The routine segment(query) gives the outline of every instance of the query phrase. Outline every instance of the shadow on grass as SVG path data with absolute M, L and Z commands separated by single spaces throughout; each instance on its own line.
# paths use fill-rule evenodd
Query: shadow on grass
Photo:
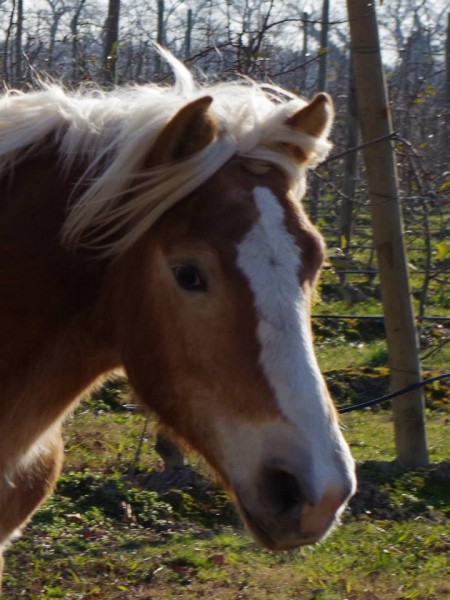
M 388 520 L 401 520 L 414 519 L 420 516 L 437 521 L 442 521 L 450 517 L 450 461 L 444 461 L 426 468 L 419 469 L 412 471 L 401 468 L 395 462 L 367 461 L 358 466 L 358 491 L 349 504 L 350 512 L 355 518 L 365 515 L 373 519 Z

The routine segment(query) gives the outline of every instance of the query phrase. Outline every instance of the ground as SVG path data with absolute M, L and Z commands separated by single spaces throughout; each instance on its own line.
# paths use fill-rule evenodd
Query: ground
M 163 472 L 162 463 L 153 451 L 155 424 L 134 412 L 105 409 L 99 401 L 82 407 L 66 426 L 67 465 L 55 495 L 49 499 L 7 554 L 4 598 L 148 599 L 200 598 L 236 600 L 287 599 L 358 600 L 397 600 L 411 598 L 430 600 L 450 598 L 450 461 L 449 411 L 444 408 L 428 410 L 428 431 L 432 465 L 426 469 L 406 472 L 395 465 L 390 411 L 385 410 L 356 412 L 343 417 L 344 432 L 358 461 L 359 490 L 351 502 L 340 527 L 318 546 L 276 555 L 259 549 L 242 529 L 230 499 L 210 477 L 205 466 L 192 456 L 188 466 L 174 472 Z M 141 452 L 136 453 L 142 439 Z

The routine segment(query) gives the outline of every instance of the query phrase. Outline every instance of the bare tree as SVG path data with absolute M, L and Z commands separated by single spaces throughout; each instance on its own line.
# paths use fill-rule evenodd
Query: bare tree
M 115 83 L 117 75 L 116 72 L 119 44 L 119 20 L 120 16 L 121 0 L 109 0 L 108 5 L 108 13 L 105 24 L 105 33 L 103 55 L 103 78 L 106 83 Z
M 164 0 L 157 0 L 157 41 L 161 46 L 165 46 L 165 36 L 164 17 L 165 5 Z M 161 75 L 161 58 L 159 54 L 156 54 L 155 59 L 155 71 L 157 75 Z
M 51 70 L 53 66 L 54 53 L 55 53 L 56 38 L 61 19 L 65 13 L 69 11 L 69 7 L 64 4 L 63 0 L 47 0 L 47 4 L 49 5 L 51 12 L 52 18 L 50 26 L 50 32 L 47 59 L 48 68 Z
M 323 0 L 322 9 L 322 18 L 320 38 L 319 63 L 318 79 L 317 84 L 318 91 L 326 91 L 327 62 L 328 48 L 329 20 L 329 0 Z
M 320 35 L 320 47 L 318 55 L 319 65 L 317 83 L 317 91 L 326 91 L 327 64 L 328 44 L 329 20 L 329 0 L 323 0 L 322 7 L 322 17 Z M 314 177 L 311 182 L 308 193 L 309 203 L 309 216 L 313 222 L 317 222 L 319 213 L 320 177 Z
M 20 83 L 22 78 L 22 64 L 23 60 L 22 49 L 23 24 L 24 16 L 24 9 L 23 0 L 17 0 L 16 30 L 15 41 L 15 75 L 16 85 Z
M 306 86 L 306 82 L 307 70 L 306 65 L 308 53 L 308 29 L 309 25 L 308 18 L 308 13 L 303 11 L 303 27 L 302 25 L 303 33 L 303 39 L 302 52 L 301 56 L 303 65 L 305 65 L 301 73 L 300 84 L 300 89 L 304 90 Z
M 186 60 L 190 58 L 191 52 L 191 42 L 193 23 L 193 11 L 189 8 L 187 12 L 187 22 L 186 26 L 185 45 L 184 56 Z
M 78 4 L 76 7 L 70 23 L 71 38 L 72 44 L 72 72 L 71 77 L 74 82 L 79 81 L 81 78 L 84 70 L 79 45 L 79 19 L 86 1 L 87 0 L 79 0 Z
M 346 154 L 344 158 L 344 171 L 343 194 L 340 211 L 339 220 L 339 235 L 338 246 L 344 249 L 345 254 L 349 252 L 352 234 L 352 230 L 354 199 L 356 184 L 358 157 L 357 151 L 351 151 Z M 348 119 L 347 130 L 347 149 L 353 149 L 358 145 L 359 135 L 359 124 L 357 114 L 357 103 L 356 90 L 352 62 L 350 59 L 349 64 L 349 76 L 347 112 Z
M 445 131 L 446 131 L 446 135 L 444 141 L 445 146 L 448 154 L 450 150 L 450 92 L 450 12 L 447 17 L 446 44 L 446 50 L 445 54 L 446 58 L 446 65 L 445 88 L 445 110 L 447 115 Z
M 3 47 L 3 79 L 6 84 L 10 84 L 13 76 L 11 71 L 10 66 L 12 62 L 13 53 L 11 43 L 12 36 L 13 32 L 14 24 L 15 8 L 16 10 L 15 0 L 12 0 L 12 5 L 11 10 L 9 14 L 8 20 L 8 24 L 5 33 L 5 37 Z

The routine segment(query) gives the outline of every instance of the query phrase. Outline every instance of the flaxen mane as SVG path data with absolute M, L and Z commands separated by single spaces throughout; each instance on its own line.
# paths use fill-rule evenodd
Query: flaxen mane
M 68 171 L 76 158 L 88 165 L 79 185 L 87 184 L 68 215 L 63 232 L 64 241 L 68 244 L 81 242 L 101 248 L 105 253 L 117 254 L 128 248 L 169 208 L 212 176 L 235 154 L 270 163 L 287 172 L 294 186 L 304 179 L 297 171 L 323 160 L 330 147 L 325 138 L 314 138 L 284 125 L 287 118 L 306 104 L 303 100 L 278 88 L 244 80 L 209 85 L 196 83 L 188 70 L 169 54 L 164 53 L 174 71 L 176 83 L 172 86 L 152 85 L 122 88 L 107 92 L 98 90 L 69 93 L 56 85 L 44 85 L 42 90 L 31 93 L 9 92 L 0 99 L 0 174 L 13 167 L 48 136 L 52 135 L 57 141 L 62 164 Z M 143 171 L 143 163 L 157 136 L 171 117 L 186 104 L 206 94 L 212 97 L 211 113 L 219 123 L 220 133 L 205 149 L 191 157 L 165 166 Z M 285 148 L 286 143 L 303 148 L 310 160 L 299 167 L 298 161 L 290 160 Z M 108 236 L 126 224 L 126 234 L 115 236 L 114 247 L 104 242 L 101 231 L 108 230 Z M 119 203 L 124 190 L 134 194 L 128 203 Z

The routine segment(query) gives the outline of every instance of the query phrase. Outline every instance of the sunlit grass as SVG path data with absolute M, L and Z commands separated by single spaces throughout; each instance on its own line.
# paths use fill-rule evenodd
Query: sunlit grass
M 320 545 L 282 554 L 273 554 L 259 549 L 239 526 L 231 525 L 219 508 L 212 508 L 210 526 L 201 526 L 194 511 L 187 522 L 167 521 L 162 504 L 161 518 L 155 512 L 155 525 L 146 527 L 121 520 L 119 515 L 106 516 L 102 504 L 80 511 L 80 503 L 87 490 L 77 485 L 84 481 L 86 464 L 106 482 L 120 482 L 134 460 L 143 427 L 143 416 L 131 413 L 81 411 L 68 422 L 66 437 L 67 451 L 64 489 L 71 490 L 71 496 L 53 496 L 28 528 L 23 538 L 8 551 L 5 581 L 5 598 L 120 599 L 206 598 L 228 600 L 237 598 L 290 600 L 295 598 L 333 600 L 339 599 L 364 600 L 370 597 L 384 600 L 414 598 L 421 600 L 444 599 L 450 594 L 448 579 L 448 553 L 450 549 L 447 514 L 450 510 L 449 485 L 433 477 L 433 469 L 397 473 L 385 468 L 395 457 L 392 416 L 387 410 L 357 412 L 342 416 L 341 422 L 352 451 L 362 470 L 361 486 L 372 485 L 375 492 L 389 496 L 393 518 L 382 518 L 367 511 L 353 516 L 347 512 L 342 525 Z M 427 429 L 431 461 L 435 465 L 450 456 L 448 412 L 427 411 Z M 141 468 L 150 470 L 161 465 L 153 450 L 155 424 L 150 422 L 140 462 Z M 213 493 L 211 503 L 217 502 Z
M 382 410 L 375 413 L 367 409 L 346 414 L 341 416 L 341 423 L 344 431 L 344 435 L 351 447 L 353 456 L 359 461 L 372 460 L 395 460 L 394 426 L 392 413 L 387 410 Z M 448 413 L 433 411 L 427 411 L 426 420 L 427 435 L 431 462 L 435 463 L 447 460 L 450 455 L 450 424 L 448 424 Z

